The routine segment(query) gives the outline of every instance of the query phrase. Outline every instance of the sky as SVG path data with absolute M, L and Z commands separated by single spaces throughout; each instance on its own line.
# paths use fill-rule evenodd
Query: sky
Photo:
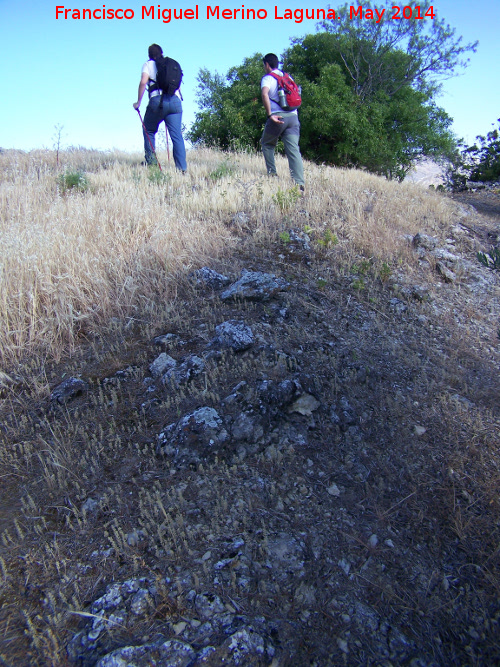
M 300 21 L 275 18 L 284 15 L 286 9 L 320 9 L 328 5 L 304 0 L 286 0 L 273 4 L 258 0 L 222 0 L 219 9 L 258 9 L 267 11 L 267 18 L 250 20 L 214 18 L 207 19 L 207 6 L 216 7 L 216 0 L 198 4 L 200 18 L 165 21 L 157 18 L 158 8 L 167 16 L 166 10 L 195 9 L 196 2 L 189 0 L 140 4 L 137 0 L 0 0 L 0 71 L 3 84 L 3 102 L 0 106 L 0 147 L 21 149 L 54 148 L 59 133 L 62 148 L 73 146 L 106 150 L 140 151 L 143 143 L 140 121 L 133 108 L 143 63 L 147 60 L 147 47 L 153 43 L 161 44 L 165 54 L 179 61 L 183 70 L 183 122 L 189 127 L 196 114 L 196 77 L 201 67 L 223 74 L 257 52 L 282 54 L 292 38 L 315 32 L 317 20 Z M 470 55 L 470 65 L 461 75 L 444 82 L 443 91 L 437 102 L 454 120 L 452 130 L 469 144 L 495 127 L 500 116 L 500 87 L 498 83 L 500 57 L 499 0 L 435 0 L 434 7 L 438 16 L 454 27 L 465 43 L 479 40 L 478 51 Z M 128 10 L 129 19 L 70 19 L 74 10 L 103 10 Z M 142 6 L 155 9 L 155 19 L 142 15 Z M 56 7 L 72 10 L 56 17 Z M 140 109 L 145 114 L 147 93 Z M 342 3 L 329 5 L 336 10 Z

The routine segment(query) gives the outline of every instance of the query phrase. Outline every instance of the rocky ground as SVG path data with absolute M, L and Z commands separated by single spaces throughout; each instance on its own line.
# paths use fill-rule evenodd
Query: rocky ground
M 153 330 L 139 321 L 117 322 L 115 334 L 90 340 L 77 360 L 50 369 L 51 397 L 41 397 L 21 383 L 3 402 L 2 430 L 25 463 L 37 470 L 36 480 L 22 489 L 23 518 L 3 532 L 2 560 L 3 587 L 1 664 L 109 666 L 294 665 L 493 665 L 500 660 L 499 494 L 500 370 L 499 272 L 479 263 L 476 251 L 498 245 L 500 222 L 496 209 L 479 216 L 477 202 L 463 195 L 454 226 L 441 238 L 421 234 L 406 240 L 416 265 L 382 273 L 361 257 L 347 275 L 336 271 L 336 246 L 327 247 L 293 226 L 271 248 L 243 247 L 237 257 L 194 273 L 185 284 L 163 330 Z

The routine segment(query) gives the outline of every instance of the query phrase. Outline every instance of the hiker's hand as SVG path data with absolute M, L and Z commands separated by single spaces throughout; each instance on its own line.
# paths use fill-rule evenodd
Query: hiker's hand
M 278 124 L 283 124 L 284 122 L 282 117 L 275 114 L 270 115 L 270 119 L 274 122 Z
M 133 108 L 137 111 L 138 110 L 140 106 L 140 102 L 136 102 L 133 104 Z

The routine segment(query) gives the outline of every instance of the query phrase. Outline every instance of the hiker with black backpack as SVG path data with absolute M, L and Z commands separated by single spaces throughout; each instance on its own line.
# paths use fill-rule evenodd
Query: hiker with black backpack
M 137 102 L 133 104 L 134 109 L 140 114 L 139 108 L 146 88 L 148 89 L 149 101 L 143 123 L 145 158 L 147 165 L 158 163 L 155 152 L 155 137 L 160 124 L 164 121 L 172 140 L 173 148 L 173 155 L 176 168 L 184 173 L 187 169 L 185 145 L 182 134 L 182 107 L 180 89 L 182 78 L 182 71 L 178 62 L 168 57 L 163 57 L 162 48 L 156 44 L 149 46 L 148 53 L 149 59 L 143 66 L 139 85 Z
M 267 118 L 261 140 L 261 144 L 268 175 L 277 176 L 274 153 L 278 138 L 283 141 L 285 152 L 288 159 L 289 167 L 292 178 L 299 187 L 301 192 L 304 192 L 304 184 L 303 165 L 299 147 L 300 127 L 297 110 L 301 103 L 300 89 L 290 76 L 290 75 L 278 69 L 279 60 L 275 54 L 270 53 L 263 57 L 264 68 L 266 73 L 261 81 L 261 94 Z

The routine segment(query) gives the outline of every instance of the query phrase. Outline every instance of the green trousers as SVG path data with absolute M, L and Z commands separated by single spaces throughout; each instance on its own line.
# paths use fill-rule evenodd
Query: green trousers
M 300 128 L 300 124 L 296 113 L 281 111 L 278 115 L 283 121 L 282 125 L 270 119 L 267 120 L 261 139 L 261 144 L 268 175 L 276 175 L 275 157 L 274 157 L 275 149 L 278 139 L 282 140 L 284 145 L 285 153 L 288 159 L 289 167 L 292 178 L 297 185 L 304 185 L 303 165 L 299 147 Z

